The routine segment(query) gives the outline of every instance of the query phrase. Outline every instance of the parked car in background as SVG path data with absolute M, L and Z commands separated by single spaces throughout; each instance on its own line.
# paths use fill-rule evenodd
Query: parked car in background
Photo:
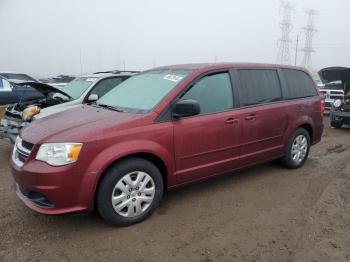
M 14 83 L 12 79 L 10 81 L 0 76 L 0 106 L 3 106 L 16 103 L 20 103 L 30 101 L 37 99 L 41 99 L 44 97 L 43 94 L 38 91 L 34 88 L 28 85 L 20 85 L 20 83 L 24 81 L 17 80 L 16 79 Z M 36 83 L 38 82 L 34 82 L 32 83 Z
M 79 106 L 84 103 L 92 102 L 97 100 L 116 86 L 134 74 L 129 72 L 120 72 L 116 74 L 110 73 L 92 74 L 79 77 L 69 83 L 60 89 L 54 88 L 53 86 L 40 83 L 23 83 L 18 85 L 24 86 L 29 85 L 34 88 L 43 95 L 43 98 L 23 102 L 8 106 L 5 115 L 4 119 L 1 120 L 0 129 L 0 136 L 9 138 L 13 144 L 17 135 L 24 124 L 57 113 Z
M 39 82 L 38 80 L 26 74 L 14 72 L 6 71 L 0 71 L 0 84 L 4 87 L 12 86 L 11 88 L 3 89 L 0 97 L 0 106 L 5 105 L 21 102 L 29 101 L 30 100 L 43 98 L 42 94 L 36 90 L 28 86 L 19 86 L 15 85 L 16 83 L 29 82 L 27 81 L 34 82 Z
M 333 74 L 339 70 L 346 69 L 343 67 L 330 67 L 320 70 L 318 73 L 323 83 L 323 86 L 319 86 L 319 90 L 323 96 L 325 100 L 325 111 L 328 115 L 332 107 L 334 102 L 338 99 L 342 99 L 344 96 L 344 91 L 342 86 L 342 82 L 340 81 L 338 77 L 333 78 L 325 78 L 324 76 L 328 74 Z M 338 79 L 336 80 L 326 80 L 328 79 Z
M 350 68 L 340 67 L 334 67 L 326 69 L 321 72 L 322 78 L 329 82 L 336 82 L 340 87 L 343 93 L 342 96 L 335 99 L 332 105 L 330 113 L 330 122 L 331 126 L 337 128 L 341 128 L 345 124 L 350 126 Z
M 23 73 L 21 73 L 10 71 L 0 71 L 0 76 L 12 82 L 40 82 L 36 79 L 35 78 Z
M 125 226 L 142 221 L 158 207 L 165 190 L 239 170 L 279 158 L 287 168 L 300 168 L 308 157 L 310 146 L 319 142 L 323 131 L 323 120 L 324 101 L 319 95 L 311 76 L 301 68 L 256 64 L 192 64 L 163 67 L 149 70 L 128 79 L 91 105 L 85 105 L 35 121 L 22 130 L 14 148 L 11 163 L 17 194 L 29 208 L 44 214 L 58 214 L 97 209 L 103 218 L 112 224 Z
M 40 79 L 41 82 L 48 84 L 57 88 L 60 89 L 62 88 L 70 82 L 76 78 L 74 76 L 64 75 L 57 75 L 59 76 L 48 78 Z

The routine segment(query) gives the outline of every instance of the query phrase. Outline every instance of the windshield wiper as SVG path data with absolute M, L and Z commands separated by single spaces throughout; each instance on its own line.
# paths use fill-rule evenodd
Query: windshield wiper
M 126 112 L 120 108 L 114 106 L 103 104 L 96 104 L 98 103 L 94 104 L 100 107 L 106 108 L 114 111 L 121 112 Z

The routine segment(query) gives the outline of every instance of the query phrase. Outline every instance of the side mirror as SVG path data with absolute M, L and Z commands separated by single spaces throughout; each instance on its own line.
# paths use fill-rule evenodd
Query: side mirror
M 99 98 L 97 94 L 90 94 L 87 100 L 88 103 L 89 101 L 89 103 L 97 101 Z
M 179 118 L 192 116 L 197 115 L 200 113 L 200 107 L 199 103 L 195 100 L 189 99 L 190 100 L 186 100 L 178 101 L 175 105 L 173 111 L 173 117 L 175 118 Z

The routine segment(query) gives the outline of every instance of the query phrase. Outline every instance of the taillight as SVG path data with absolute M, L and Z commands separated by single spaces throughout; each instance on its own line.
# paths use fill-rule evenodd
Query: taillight
M 325 109 L 325 103 L 324 99 L 321 99 L 320 102 L 320 111 L 321 117 L 323 117 Z

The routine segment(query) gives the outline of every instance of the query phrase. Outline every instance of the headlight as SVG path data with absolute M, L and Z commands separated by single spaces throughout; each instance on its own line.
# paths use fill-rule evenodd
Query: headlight
M 338 99 L 334 101 L 333 105 L 335 108 L 339 108 L 341 106 L 342 102 L 340 99 Z
M 77 161 L 79 155 L 82 147 L 82 143 L 47 143 L 41 145 L 38 152 L 36 156 L 36 160 L 42 161 L 47 163 L 53 166 L 60 166 L 72 163 Z
M 30 121 L 34 115 L 38 114 L 40 112 L 40 108 L 37 106 L 31 106 L 27 108 L 22 112 L 22 119 L 25 121 Z

